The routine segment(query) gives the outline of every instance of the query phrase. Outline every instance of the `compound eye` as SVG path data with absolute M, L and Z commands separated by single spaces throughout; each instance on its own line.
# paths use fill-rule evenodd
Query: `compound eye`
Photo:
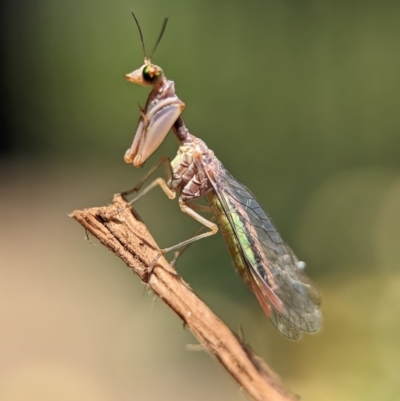
M 159 67 L 155 65 L 151 64 L 145 66 L 142 73 L 143 79 L 146 82 L 153 85 L 157 84 L 161 81 L 163 73 L 162 69 Z

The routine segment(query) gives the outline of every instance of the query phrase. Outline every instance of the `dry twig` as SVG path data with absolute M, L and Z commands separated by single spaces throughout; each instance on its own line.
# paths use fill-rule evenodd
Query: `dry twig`
M 158 254 L 158 247 L 143 223 L 137 220 L 129 207 L 121 210 L 126 204 L 125 200 L 117 194 L 114 198 L 114 205 L 75 211 L 70 215 L 75 219 L 104 245 L 124 261 L 149 287 L 158 296 L 179 316 L 200 342 L 204 348 L 214 355 L 229 373 L 254 400 L 261 401 L 289 401 L 298 400 L 297 396 L 284 389 L 277 375 L 273 373 L 263 360 L 255 355 L 247 345 L 243 344 L 233 332 L 196 296 L 190 288 L 162 256 L 148 277 L 146 269 Z

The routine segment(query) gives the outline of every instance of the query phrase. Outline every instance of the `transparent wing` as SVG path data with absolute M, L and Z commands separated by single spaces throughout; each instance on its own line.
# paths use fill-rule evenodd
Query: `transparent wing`
M 228 173 L 220 163 L 217 169 L 206 169 L 206 173 L 228 218 L 240 245 L 242 254 L 247 264 L 249 270 L 247 273 L 251 288 L 265 312 L 281 333 L 289 338 L 296 339 L 300 337 L 301 331 L 312 332 L 319 330 L 321 326 L 320 297 L 317 290 L 303 272 L 303 266 L 298 260 L 289 246 L 285 244 L 272 221 L 249 190 Z

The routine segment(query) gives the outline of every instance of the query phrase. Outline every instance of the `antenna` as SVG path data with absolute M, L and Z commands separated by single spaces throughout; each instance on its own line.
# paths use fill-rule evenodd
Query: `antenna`
M 136 17 L 133 11 L 132 10 L 132 15 L 135 21 L 139 32 L 142 49 L 145 60 L 147 60 L 146 52 L 145 47 L 143 36 L 140 25 L 137 18 Z
M 142 49 L 145 61 L 146 62 L 150 62 L 151 58 L 154 54 L 157 47 L 164 33 L 168 20 L 168 18 L 165 18 L 159 35 L 157 40 L 151 53 L 149 57 L 146 55 L 146 51 L 142 32 L 140 25 L 136 16 L 133 11 L 131 12 L 137 26 L 139 32 Z
M 168 20 L 168 18 L 165 18 L 159 35 L 154 47 L 150 56 L 149 59 L 150 60 L 154 53 L 164 33 Z

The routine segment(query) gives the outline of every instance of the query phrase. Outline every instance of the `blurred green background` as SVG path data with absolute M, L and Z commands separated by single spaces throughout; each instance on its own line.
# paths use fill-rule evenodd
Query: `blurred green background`
M 323 294 L 324 329 L 318 334 L 296 343 L 280 337 L 234 270 L 221 236 L 211 237 L 193 245 L 176 266 L 184 278 L 232 329 L 242 326 L 248 343 L 268 362 L 290 388 L 307 400 L 394 400 L 400 398 L 400 270 L 400 118 L 400 10 L 397 1 L 202 1 L 91 1 L 6 1 L 2 3 L 2 129 L 0 171 L 0 398 L 4 401 L 35 400 L 235 400 L 246 399 L 238 387 L 207 353 L 187 351 L 186 345 L 197 342 L 163 303 L 150 296 L 136 277 L 116 257 L 92 240 L 90 247 L 80 226 L 66 216 L 75 209 L 108 204 L 113 193 L 132 187 L 161 155 L 174 156 L 178 147 L 172 134 L 141 171 L 125 164 L 122 156 L 131 143 L 139 116 L 137 102 L 144 104 L 149 90 L 128 84 L 122 76 L 141 65 L 143 58 L 139 38 L 130 11 L 134 9 L 140 21 L 148 48 L 152 48 L 165 16 L 171 17 L 166 33 L 153 59 L 176 84 L 177 93 L 186 104 L 184 119 L 192 133 L 204 139 L 233 175 L 250 188 L 272 216 L 284 238 L 307 264 L 307 271 Z M 180 213 L 177 206 L 156 190 L 136 205 L 160 246 L 168 246 L 191 236 L 198 225 Z

